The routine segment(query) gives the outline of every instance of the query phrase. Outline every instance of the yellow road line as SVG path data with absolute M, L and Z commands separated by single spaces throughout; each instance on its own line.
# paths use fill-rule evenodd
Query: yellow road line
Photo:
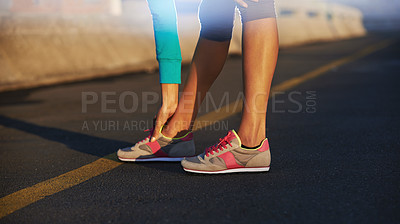
M 352 62 L 371 54 L 377 51 L 387 47 L 395 43 L 397 41 L 390 39 L 378 43 L 365 48 L 353 54 L 343 58 L 339 59 L 305 74 L 299 77 L 293 78 L 271 88 L 271 96 L 275 93 L 280 91 L 284 91 L 292 88 L 308 80 L 312 79 L 321 75 L 335 68 Z
M 33 203 L 46 197 L 54 194 L 79 184 L 85 181 L 115 168 L 122 164 L 105 158 L 100 158 L 94 162 L 56 177 L 42 182 L 30 187 L 23 189 L 11 194 L 4 197 L 0 199 L 0 205 L 1 209 L 0 214 L 0 218 L 1 218 Z
M 379 50 L 387 47 L 395 43 L 397 41 L 390 39 L 378 43 L 365 48 L 351 55 L 342 58 L 320 67 L 305 74 L 301 76 L 290 79 L 272 87 L 270 97 L 272 97 L 275 93 L 285 91 L 290 89 L 311 79 L 315 78 L 324 74 L 334 68 L 350 63 L 375 52 Z M 200 117 L 196 119 L 195 130 L 197 130 L 213 124 L 213 123 L 229 118 L 229 117 L 241 112 L 242 108 L 243 100 L 238 100 L 223 107 L 216 111 L 211 112 Z
M 46 197 L 67 189 L 99 175 L 109 171 L 123 164 L 116 157 L 115 152 L 91 163 L 61 175 L 8 195 L 0 199 L 0 219 L 20 209 Z M 316 77 L 320 76 L 333 68 L 344 65 L 359 59 L 389 46 L 395 42 L 394 40 L 386 40 L 370 46 L 351 55 L 335 61 L 318 68 L 299 77 L 293 78 L 271 88 L 271 96 L 278 91 L 285 91 Z M 196 121 L 198 125 L 195 125 L 194 131 L 209 126 L 216 122 L 226 119 L 235 114 L 239 113 L 242 109 L 242 100 L 239 100 L 221 108 L 217 111 L 213 111 L 198 118 Z

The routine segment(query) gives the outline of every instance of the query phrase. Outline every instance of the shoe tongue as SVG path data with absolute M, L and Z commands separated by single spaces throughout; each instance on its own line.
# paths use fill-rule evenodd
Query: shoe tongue
M 165 136 L 160 132 L 157 140 L 160 142 L 165 142 L 163 143 L 168 144 L 172 142 L 174 140 Z
M 230 142 L 232 146 L 236 146 L 240 145 L 237 133 L 233 130 L 229 131 L 225 137 L 226 139 L 227 137 L 228 142 Z M 203 160 L 205 157 L 206 152 L 203 153 L 198 156 L 201 157 Z
M 236 145 L 240 145 L 239 138 L 236 132 L 234 131 L 236 130 L 233 130 L 229 131 L 227 135 L 228 139 L 228 141 L 232 144 Z

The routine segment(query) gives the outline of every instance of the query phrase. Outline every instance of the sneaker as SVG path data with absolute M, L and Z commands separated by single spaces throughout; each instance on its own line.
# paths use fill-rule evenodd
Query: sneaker
M 193 137 L 193 133 L 191 131 L 184 136 L 179 138 L 169 138 L 159 133 L 159 137 L 154 142 L 150 142 L 153 129 L 145 131 L 150 131 L 150 135 L 133 146 L 121 149 L 119 149 L 117 153 L 119 160 L 124 161 L 136 162 L 145 161 L 162 161 L 177 162 L 181 161 L 185 157 L 192 156 L 196 155 Z
M 268 139 L 263 140 L 261 146 L 255 149 L 245 149 L 241 147 L 241 140 L 235 131 L 231 130 L 224 138 L 220 139 L 219 143 L 206 149 L 205 152 L 198 156 L 185 158 L 181 163 L 185 171 L 194 173 L 215 174 L 241 172 L 258 172 L 269 171 L 271 158 L 270 153 Z

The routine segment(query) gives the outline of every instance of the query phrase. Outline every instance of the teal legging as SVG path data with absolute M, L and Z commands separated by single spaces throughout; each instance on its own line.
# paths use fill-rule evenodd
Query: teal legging
M 182 58 L 177 29 L 177 18 L 175 4 L 174 0 L 147 0 L 152 16 L 153 20 L 153 24 L 156 48 L 157 59 L 159 63 L 160 83 L 181 84 L 181 64 Z

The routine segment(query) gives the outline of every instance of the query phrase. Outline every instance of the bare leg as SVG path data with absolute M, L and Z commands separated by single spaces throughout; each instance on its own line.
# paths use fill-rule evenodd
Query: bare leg
M 263 19 L 250 21 L 243 24 L 243 41 L 242 45 L 243 51 L 243 69 L 245 104 L 243 110 L 242 118 L 238 133 L 243 145 L 251 147 L 259 145 L 262 140 L 265 139 L 266 127 L 266 120 L 267 104 L 272 80 L 276 65 L 279 47 L 277 26 L 275 18 L 267 18 Z
M 222 69 L 227 57 L 230 41 L 219 42 L 200 38 L 197 45 L 190 69 L 190 73 L 188 79 L 185 84 L 184 91 L 179 102 L 178 107 L 174 115 L 162 131 L 163 134 L 170 137 L 179 136 L 183 135 L 186 131 L 191 129 L 198 112 L 198 109 L 206 94 L 209 89 L 218 76 Z
M 244 145 L 252 147 L 258 145 L 265 137 L 266 117 L 267 105 L 272 78 L 275 70 L 279 47 L 276 23 L 276 19 L 272 18 L 265 18 L 267 19 L 256 20 L 248 22 L 243 25 L 243 67 L 245 98 L 245 105 L 243 111 L 242 119 L 238 133 Z M 195 53 L 190 70 L 190 74 L 184 88 L 184 92 L 179 102 L 178 108 L 168 125 L 164 128 L 162 133 L 168 136 L 181 136 L 186 130 L 190 130 L 198 112 L 198 108 L 212 84 L 218 76 L 225 62 L 229 46 L 229 42 L 220 42 L 212 41 L 200 38 Z

